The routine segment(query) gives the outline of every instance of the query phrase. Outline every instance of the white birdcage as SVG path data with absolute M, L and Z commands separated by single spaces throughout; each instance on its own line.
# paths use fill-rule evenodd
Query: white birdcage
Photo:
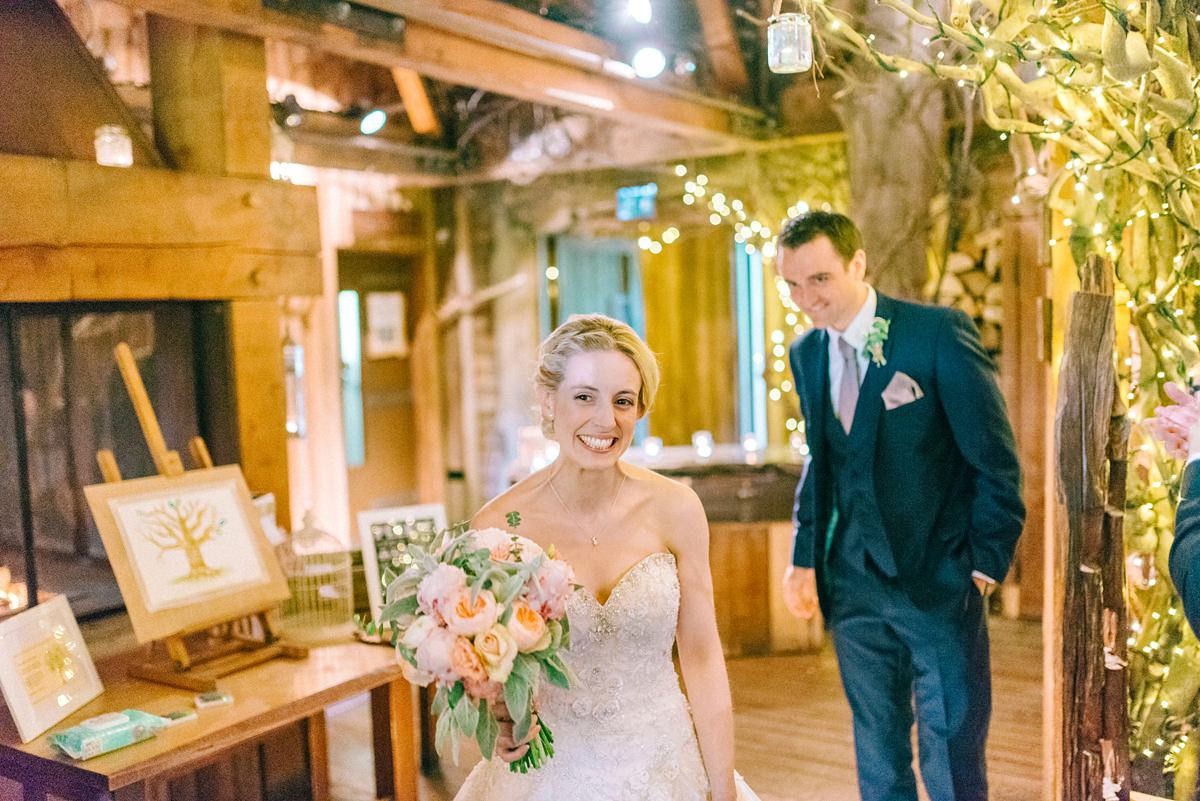
M 312 643 L 349 637 L 353 630 L 353 600 L 351 556 L 336 538 L 315 526 L 312 513 L 308 511 L 304 518 L 304 525 L 276 548 L 281 567 L 286 577 L 291 596 L 282 606 L 280 624 L 283 635 L 289 640 Z

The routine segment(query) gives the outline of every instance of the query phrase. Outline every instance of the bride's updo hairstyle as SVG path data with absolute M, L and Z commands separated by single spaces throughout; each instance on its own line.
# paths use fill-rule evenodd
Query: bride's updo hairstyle
M 536 386 L 550 393 L 556 392 L 564 380 L 566 362 L 572 356 L 581 352 L 616 351 L 629 357 L 638 371 L 641 381 L 638 399 L 640 417 L 651 409 L 661 376 L 655 355 L 632 327 L 623 322 L 601 314 L 575 314 L 557 328 L 539 346 L 539 363 L 534 378 Z M 543 433 L 549 438 L 553 433 L 553 420 L 542 416 L 541 425 Z

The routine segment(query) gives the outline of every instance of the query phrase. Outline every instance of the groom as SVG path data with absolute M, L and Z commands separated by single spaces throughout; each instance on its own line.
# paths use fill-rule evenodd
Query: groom
M 853 720 L 859 787 L 863 801 L 917 801 L 910 740 L 915 711 L 920 771 L 930 801 L 984 801 L 987 797 L 985 746 L 991 703 L 985 596 L 1007 573 L 1025 517 L 1014 439 L 990 361 L 970 320 L 959 311 L 898 301 L 879 294 L 865 281 L 866 259 L 860 233 L 849 217 L 815 210 L 789 220 L 777 238 L 777 271 L 815 327 L 790 346 L 790 363 L 805 422 L 810 459 L 796 494 L 793 562 L 784 575 L 784 598 L 792 613 L 810 618 L 819 606 L 829 626 Z

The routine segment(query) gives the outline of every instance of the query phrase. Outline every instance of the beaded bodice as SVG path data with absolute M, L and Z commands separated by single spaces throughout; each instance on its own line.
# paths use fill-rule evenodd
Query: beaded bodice
M 663 552 L 648 555 L 626 571 L 602 605 L 586 587 L 575 591 L 568 604 L 572 648 L 564 656 L 576 679 L 567 691 L 544 683 L 538 697 L 538 712 L 553 733 L 556 753 L 541 770 L 515 775 L 499 760 L 482 763 L 472 772 L 456 801 L 572 801 L 705 801 L 707 785 L 688 708 L 679 686 L 672 655 L 681 592 L 673 554 Z

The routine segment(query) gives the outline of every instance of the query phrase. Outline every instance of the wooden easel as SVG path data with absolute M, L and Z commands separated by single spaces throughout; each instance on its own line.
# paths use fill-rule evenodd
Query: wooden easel
M 150 661 L 131 665 L 128 672 L 133 676 L 197 692 L 214 691 L 218 678 L 278 657 L 297 659 L 307 657 L 307 648 L 281 643 L 265 608 L 237 618 L 166 636 L 160 640 L 166 653 L 153 655 Z M 157 470 L 162 476 L 177 477 L 185 472 L 178 452 L 168 450 L 130 348 L 123 342 L 114 347 L 116 360 Z M 123 480 L 112 451 L 105 449 L 97 452 L 97 460 L 104 482 L 115 482 Z M 190 442 L 191 457 L 197 468 L 213 468 L 213 462 L 203 438 L 195 437 Z

